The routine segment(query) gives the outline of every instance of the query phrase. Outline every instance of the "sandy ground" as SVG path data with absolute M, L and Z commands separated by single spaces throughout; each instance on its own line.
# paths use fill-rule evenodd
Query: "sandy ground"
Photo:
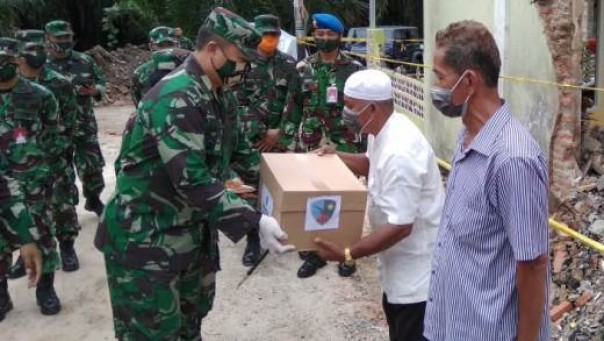
M 377 268 L 374 259 L 367 259 L 359 262 L 359 270 L 352 278 L 344 279 L 337 275 L 335 264 L 330 264 L 313 277 L 305 280 L 299 280 L 295 274 L 301 262 L 295 253 L 280 257 L 270 256 L 260 265 L 255 273 L 237 290 L 236 286 L 246 271 L 239 261 L 246 243 L 233 244 L 224 237 L 221 244 L 222 270 L 218 276 L 218 288 L 214 309 L 203 322 L 202 333 L 205 340 L 387 340 L 387 331 L 381 310 Z M 35 291 L 26 289 L 26 279 L 21 279 L 9 282 L 9 289 L 15 308 L 0 325 L 0 340 L 65 340 L 113 340 L 112 318 L 102 256 L 92 245 L 98 219 L 94 214 L 83 210 L 83 200 L 78 208 L 82 230 L 75 246 L 80 257 L 81 269 L 73 273 L 57 272 L 55 288 L 64 308 L 57 316 L 41 316 L 35 301 Z M 112 192 L 115 184 L 113 164 L 119 150 L 124 123 L 134 108 L 128 106 L 113 106 L 96 109 L 101 133 L 100 138 L 107 165 L 104 172 L 107 185 L 102 197 L 105 201 Z

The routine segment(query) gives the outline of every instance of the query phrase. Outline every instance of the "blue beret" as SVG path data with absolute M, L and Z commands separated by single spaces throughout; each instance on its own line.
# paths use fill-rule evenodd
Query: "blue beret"
M 318 14 L 314 14 L 312 17 L 314 24 L 315 29 L 329 29 L 337 33 L 342 34 L 344 33 L 344 27 L 342 23 L 338 18 L 331 14 L 321 13 Z

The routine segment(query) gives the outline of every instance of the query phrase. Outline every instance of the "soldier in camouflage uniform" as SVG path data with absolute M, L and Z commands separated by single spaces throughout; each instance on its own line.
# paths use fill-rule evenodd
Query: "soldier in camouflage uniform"
M 183 30 L 179 27 L 175 27 L 174 29 L 174 33 L 176 37 L 180 44 L 180 48 L 187 50 L 193 51 L 194 49 L 194 45 L 193 41 L 186 36 L 183 35 Z
M 40 279 L 42 264 L 42 258 L 40 252 L 35 243 L 35 239 L 38 235 L 37 230 L 28 211 L 18 182 L 6 175 L 5 171 L 9 166 L 4 154 L 0 152 L 0 267 L 0 322 L 3 321 L 7 313 L 13 308 L 13 304 L 8 292 L 7 273 L 12 262 L 12 252 L 20 248 L 20 256 L 24 261 L 25 267 L 30 270 L 29 285 L 34 287 Z M 0 75 L 3 74 L 3 70 L 0 66 Z
M 58 266 L 59 261 L 49 219 L 52 178 L 50 165 L 53 160 L 59 157 L 61 150 L 58 127 L 57 102 L 52 93 L 44 87 L 28 81 L 16 74 L 17 65 L 18 41 L 10 38 L 0 38 L 0 64 L 6 74 L 0 76 L 0 87 L 4 89 L 0 94 L 0 154 L 7 160 L 6 175 L 18 181 L 37 229 L 37 242 L 44 255 L 43 274 L 36 291 L 37 302 L 42 313 L 46 315 L 56 314 L 62 309 L 54 289 L 54 273 Z
M 44 47 L 44 31 L 38 30 L 23 30 L 16 33 L 16 37 L 20 44 L 19 68 L 21 76 L 45 87 L 52 92 L 59 104 L 58 121 L 58 127 L 59 133 L 57 141 L 61 151 L 60 156 L 52 160 L 50 165 L 51 173 L 54 177 L 51 202 L 52 220 L 51 232 L 56 236 L 60 244 L 62 267 L 64 271 L 73 271 L 79 269 L 79 263 L 76 255 L 73 251 L 73 243 L 79 232 L 80 228 L 75 207 L 78 202 L 78 195 L 75 183 L 75 173 L 73 167 L 73 131 L 78 110 L 75 93 L 73 87 L 68 79 L 45 66 L 46 54 Z M 21 258 L 19 258 L 11 270 L 9 275 L 10 279 L 19 278 L 25 275 L 25 269 Z
M 48 23 L 45 27 L 49 55 L 47 66 L 70 79 L 75 89 L 79 111 L 74 132 L 74 160 L 78 175 L 82 182 L 83 194 L 86 199 L 85 209 L 94 212 L 100 217 L 104 206 L 100 199 L 100 195 L 104 187 L 103 173 L 104 161 L 98 139 L 98 129 L 93 107 L 93 100 L 101 100 L 105 91 L 105 79 L 97 65 L 90 56 L 73 50 L 73 32 L 69 23 L 61 20 L 57 20 Z
M 361 137 L 351 131 L 344 123 L 342 117 L 342 112 L 344 105 L 343 90 L 346 79 L 353 73 L 363 68 L 361 65 L 339 49 L 341 38 L 344 31 L 344 27 L 340 20 L 330 14 L 313 14 L 314 36 L 318 52 L 307 57 L 297 65 L 300 79 L 298 90 L 289 102 L 286 117 L 283 121 L 282 132 L 282 143 L 292 150 L 307 152 L 320 148 L 323 144 L 333 144 L 338 151 L 357 153 L 363 151 Z M 314 253 L 301 253 L 301 257 L 305 260 L 298 272 L 298 277 L 306 278 L 314 275 L 319 268 L 325 266 L 326 262 L 321 259 Z M 338 268 L 340 275 L 346 277 L 352 275 L 356 268 L 340 263 Z
M 134 72 L 131 81 L 131 91 L 134 104 L 136 107 L 146 92 L 165 75 L 172 71 L 184 61 L 190 52 L 176 47 L 179 46 L 172 28 L 161 26 L 150 31 L 149 36 L 150 41 L 149 46 L 153 52 L 151 58 L 138 66 Z
M 278 144 L 283 113 L 287 98 L 292 96 L 295 89 L 295 82 L 298 76 L 295 67 L 295 60 L 277 49 L 281 33 L 280 22 L 279 18 L 273 15 L 260 15 L 255 18 L 255 28 L 263 35 L 258 48 L 259 53 L 263 54 L 266 58 L 251 63 L 251 69 L 242 84 L 234 88 L 238 99 L 240 116 L 247 135 L 256 149 L 262 152 L 275 152 L 284 151 L 283 147 Z M 260 256 L 260 248 L 258 232 L 253 230 L 247 237 L 247 243 L 242 261 L 245 266 L 252 266 Z
M 138 107 L 137 114 L 128 121 L 119 155 L 115 164 L 117 180 L 115 193 L 109 201 L 95 238 L 95 246 L 104 253 L 116 335 L 121 340 L 200 340 L 201 319 L 212 309 L 216 272 L 219 268 L 217 239 L 219 229 L 232 241 L 240 240 L 250 229 L 260 225 L 261 240 L 272 252 L 281 253 L 291 250 L 294 246 L 284 246 L 279 242 L 286 236 L 275 219 L 259 214 L 243 199 L 224 188 L 224 182 L 236 176 L 243 178 L 258 176 L 259 154 L 251 148 L 236 114 L 236 99 L 229 89 L 230 85 L 240 82 L 249 66 L 245 61 L 254 58 L 259 35 L 244 19 L 223 8 L 216 8 L 205 21 L 197 37 L 196 50 L 178 70 L 163 79 L 149 91 Z

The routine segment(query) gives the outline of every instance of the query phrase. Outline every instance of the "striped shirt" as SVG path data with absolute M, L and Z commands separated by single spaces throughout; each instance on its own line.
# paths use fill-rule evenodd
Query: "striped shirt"
M 533 260 L 544 254 L 548 254 L 548 191 L 546 161 L 538 145 L 519 121 L 512 117 L 509 107 L 505 103 L 484 126 L 467 149 L 462 148 L 467 131 L 462 132 L 454 158 L 453 169 L 448 178 L 445 203 L 432 264 L 432 274 L 425 321 L 425 336 L 432 341 L 510 341 L 516 339 L 518 318 L 518 294 L 516 286 L 517 261 Z M 549 340 L 549 322 L 547 304 L 544 304 L 539 341 Z

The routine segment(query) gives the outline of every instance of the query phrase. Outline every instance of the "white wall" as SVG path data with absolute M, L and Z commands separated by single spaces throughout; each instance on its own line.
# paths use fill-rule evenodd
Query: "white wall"
M 551 81 L 556 80 L 550 53 L 546 44 L 546 40 L 537 10 L 529 1 L 507 0 L 424 0 L 425 40 L 425 62 L 431 64 L 434 47 L 434 37 L 437 31 L 456 21 L 470 19 L 481 22 L 489 28 L 498 42 L 503 61 L 503 73 L 507 75 Z M 549 139 L 558 104 L 558 93 L 556 87 L 503 80 L 501 84 L 502 96 L 508 100 L 516 116 L 526 125 L 545 151 L 549 149 Z M 438 156 L 448 161 L 452 156 L 455 142 L 461 128 L 460 119 L 453 120 L 443 117 L 432 105 L 426 104 L 425 134 L 432 144 Z M 433 84 L 433 75 L 430 71 L 426 75 L 426 85 Z M 429 95 L 426 90 L 426 98 L 429 102 Z

